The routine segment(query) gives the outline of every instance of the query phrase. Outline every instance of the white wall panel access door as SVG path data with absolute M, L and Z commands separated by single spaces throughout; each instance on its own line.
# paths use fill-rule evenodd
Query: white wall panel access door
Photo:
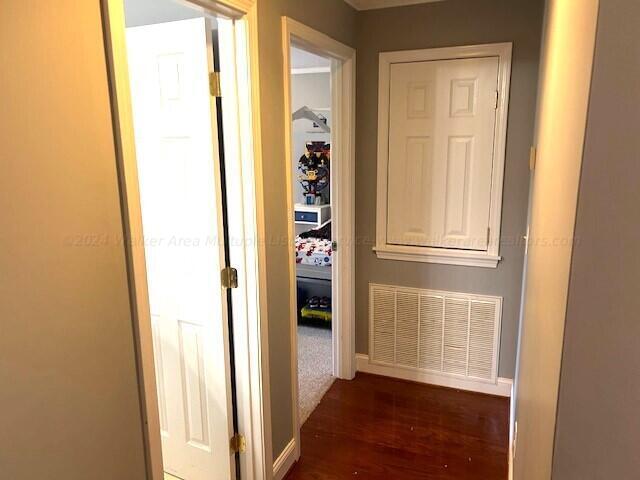
M 486 251 L 488 246 L 491 195 L 498 86 L 499 57 L 476 58 L 399 63 L 390 64 L 387 218 L 387 244 Z
M 220 275 L 224 262 L 221 186 L 215 105 L 209 91 L 209 72 L 213 71 L 212 30 L 204 18 L 188 20 L 131 28 L 126 31 L 145 246 L 163 452 L 164 470 L 186 480 L 222 479 L 235 478 L 233 457 L 228 441 L 233 434 L 227 306 Z

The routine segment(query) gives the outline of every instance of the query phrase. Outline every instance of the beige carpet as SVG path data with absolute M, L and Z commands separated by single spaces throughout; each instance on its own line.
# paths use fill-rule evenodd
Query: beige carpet
M 298 325 L 298 372 L 299 394 L 299 410 L 300 426 L 304 423 L 315 408 L 334 381 L 332 374 L 332 339 L 330 330 L 326 329 Z

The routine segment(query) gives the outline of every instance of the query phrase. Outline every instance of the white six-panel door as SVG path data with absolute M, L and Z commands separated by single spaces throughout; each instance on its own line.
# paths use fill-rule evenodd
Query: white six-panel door
M 487 250 L 491 189 L 494 136 L 496 117 L 498 72 L 499 62 L 497 57 L 416 62 L 391 64 L 390 73 L 387 243 L 391 244 L 481 250 Z
M 166 471 L 186 480 L 226 480 L 233 477 L 234 462 L 229 446 L 232 429 L 228 331 L 226 305 L 220 278 L 223 256 L 220 177 L 215 109 L 209 90 L 208 75 L 213 69 L 211 28 L 203 18 L 126 29 L 135 134 L 156 369 L 164 467 Z

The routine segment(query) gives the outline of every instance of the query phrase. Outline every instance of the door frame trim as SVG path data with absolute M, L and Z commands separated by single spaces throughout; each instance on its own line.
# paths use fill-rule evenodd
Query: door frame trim
M 247 451 L 240 456 L 242 477 L 251 480 L 267 480 L 271 478 L 272 445 L 269 376 L 266 264 L 265 229 L 263 197 L 257 29 L 257 6 L 255 0 L 187 0 L 207 12 L 235 20 L 234 25 L 237 90 L 243 93 L 237 106 L 241 144 L 249 146 L 234 161 L 234 171 L 242 172 L 242 189 L 233 200 L 241 214 L 230 218 L 238 230 L 245 233 L 240 249 L 244 260 L 235 265 L 241 279 L 245 280 L 243 294 L 236 297 L 245 313 L 244 318 L 234 317 L 234 332 L 239 322 L 243 339 L 235 345 L 239 424 L 247 440 Z M 123 0 L 101 0 L 104 40 L 108 71 L 114 137 L 123 222 L 123 229 L 139 385 L 147 470 L 147 480 L 160 480 L 164 478 L 152 337 L 138 179 L 126 50 L 126 38 Z
M 295 239 L 292 160 L 291 91 L 291 69 L 290 46 L 294 44 L 312 52 L 332 59 L 331 73 L 332 89 L 332 156 L 345 160 L 337 164 L 337 174 L 331 177 L 332 196 L 340 206 L 339 210 L 332 207 L 332 237 L 339 243 L 334 260 L 332 283 L 333 315 L 332 349 L 333 353 L 333 372 L 336 377 L 344 379 L 354 379 L 356 366 L 355 349 L 355 254 L 355 98 L 356 50 L 326 35 L 283 15 L 281 19 L 284 86 L 285 140 L 287 146 L 285 150 L 289 259 L 289 284 L 292 290 L 296 284 Z M 297 341 L 297 296 L 292 293 L 290 297 L 290 317 L 293 424 L 295 447 L 295 461 L 300 457 L 300 438 Z

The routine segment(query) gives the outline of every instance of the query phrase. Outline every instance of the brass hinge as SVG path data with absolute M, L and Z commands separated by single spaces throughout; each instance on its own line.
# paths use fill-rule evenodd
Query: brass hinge
M 333 252 L 337 252 L 338 250 L 338 245 L 337 241 L 332 241 L 331 243 L 331 247 Z
M 499 92 L 497 89 L 495 92 L 495 96 L 494 109 L 496 109 L 497 111 L 499 104 Z
M 228 288 L 238 288 L 238 274 L 236 269 L 231 267 L 225 267 L 221 272 L 221 279 L 223 287 Z
M 216 97 L 221 97 L 221 89 L 220 76 L 219 72 L 209 72 L 209 82 L 210 92 L 211 96 Z
M 233 453 L 244 453 L 246 450 L 246 440 L 244 435 L 237 433 L 230 439 L 230 447 Z
M 530 171 L 534 171 L 535 169 L 537 157 L 537 150 L 535 146 L 531 146 L 530 151 L 529 165 Z

